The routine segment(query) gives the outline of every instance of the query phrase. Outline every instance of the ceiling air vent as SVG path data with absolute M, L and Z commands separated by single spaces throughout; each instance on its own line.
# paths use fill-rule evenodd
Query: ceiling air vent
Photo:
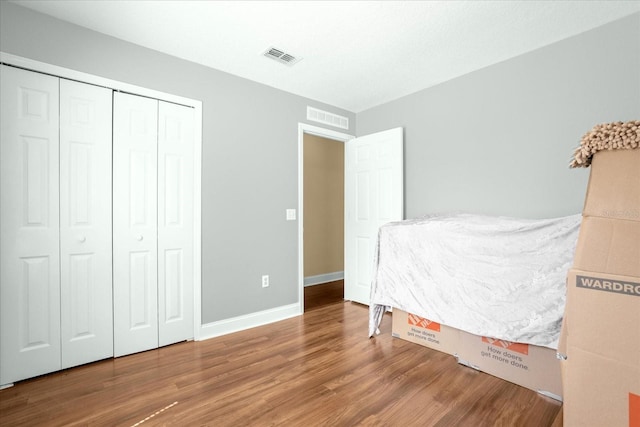
M 325 124 L 343 129 L 349 129 L 349 119 L 346 117 L 331 113 L 308 106 L 307 107 L 307 120 L 318 122 Z
M 303 59 L 301 58 L 289 53 L 287 53 L 280 49 L 273 47 L 271 47 L 262 53 L 266 57 L 272 59 L 283 64 L 291 66 Z

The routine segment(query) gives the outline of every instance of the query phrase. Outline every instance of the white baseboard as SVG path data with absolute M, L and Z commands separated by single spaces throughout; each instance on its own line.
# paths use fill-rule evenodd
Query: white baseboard
M 344 271 L 339 271 L 337 272 L 329 273 L 312 276 L 304 277 L 304 287 L 311 286 L 321 284 L 344 279 Z
M 275 308 L 219 321 L 201 325 L 198 340 L 200 341 L 264 325 L 297 316 L 302 314 L 299 303 L 288 305 Z

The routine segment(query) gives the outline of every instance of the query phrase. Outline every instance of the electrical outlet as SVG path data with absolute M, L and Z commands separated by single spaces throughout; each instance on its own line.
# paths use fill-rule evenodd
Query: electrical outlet
M 262 278 L 262 288 L 269 287 L 269 276 L 267 275 L 263 275 Z

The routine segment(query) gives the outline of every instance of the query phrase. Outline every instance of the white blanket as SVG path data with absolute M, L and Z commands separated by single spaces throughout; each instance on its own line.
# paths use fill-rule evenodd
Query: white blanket
M 566 275 L 572 264 L 581 218 L 581 214 L 555 219 L 531 220 L 463 214 L 431 216 L 387 224 L 380 228 L 371 290 L 369 335 L 373 336 L 387 307 L 394 307 L 474 334 L 515 342 L 528 343 L 556 349 L 565 305 Z

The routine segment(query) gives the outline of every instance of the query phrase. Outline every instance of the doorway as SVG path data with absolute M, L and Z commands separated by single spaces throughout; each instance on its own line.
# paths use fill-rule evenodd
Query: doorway
M 345 162 L 344 188 L 344 297 L 348 300 L 368 305 L 371 286 L 372 263 L 379 227 L 387 223 L 404 219 L 403 209 L 404 203 L 404 173 L 403 148 L 404 132 L 402 127 L 381 131 L 356 138 L 354 136 L 299 123 L 298 152 L 298 179 L 298 209 L 299 213 L 298 232 L 299 314 L 304 314 L 304 134 L 311 134 L 342 142 Z
M 343 301 L 344 296 L 344 142 L 354 137 L 352 136 L 313 126 L 299 124 L 299 252 L 300 312 Z
M 304 167 L 304 233 L 304 275 L 305 311 L 344 300 L 344 144 L 340 141 L 305 133 L 303 137 Z

